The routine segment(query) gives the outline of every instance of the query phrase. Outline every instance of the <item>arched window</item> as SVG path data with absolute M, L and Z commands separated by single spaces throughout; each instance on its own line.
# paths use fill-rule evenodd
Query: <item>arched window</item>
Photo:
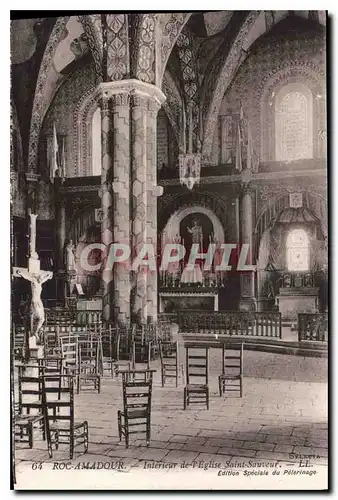
M 309 247 L 309 240 L 308 235 L 306 231 L 302 229 L 294 229 L 288 234 L 286 242 L 286 247 L 287 267 L 288 271 L 308 271 L 310 262 Z
M 100 108 L 98 107 L 94 113 L 92 119 L 92 176 L 101 175 L 101 169 L 102 165 L 101 160 L 101 117 Z
M 282 88 L 276 95 L 275 104 L 275 143 L 276 161 L 291 161 L 310 158 L 313 158 L 313 99 L 311 91 L 304 85 L 297 83 L 290 83 Z

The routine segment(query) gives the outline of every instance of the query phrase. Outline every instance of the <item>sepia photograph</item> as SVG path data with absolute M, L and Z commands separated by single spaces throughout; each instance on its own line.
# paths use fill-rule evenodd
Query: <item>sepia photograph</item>
M 328 491 L 328 345 L 329 327 L 327 95 L 328 11 L 321 10 L 107 11 L 15 11 L 10 12 L 10 330 L 10 382 L 11 490 L 100 490 L 104 491 L 271 490 Z

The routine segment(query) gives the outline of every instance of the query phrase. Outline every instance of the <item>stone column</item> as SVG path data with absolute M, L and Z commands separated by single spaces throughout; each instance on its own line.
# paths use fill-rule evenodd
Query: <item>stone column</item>
M 146 242 L 147 204 L 147 187 L 146 183 L 147 179 L 147 113 L 148 101 L 147 96 L 134 91 L 131 96 L 132 136 L 131 140 L 132 160 L 132 169 L 131 173 L 132 179 L 132 257 L 137 256 Z M 147 313 L 147 268 L 138 268 L 133 275 L 133 296 L 132 311 L 133 319 L 142 323 L 146 323 Z
M 66 238 L 66 207 L 65 200 L 61 193 L 61 179 L 57 177 L 54 180 L 54 188 L 55 210 L 55 232 L 56 252 L 55 256 L 57 271 L 64 270 L 64 249 Z
M 112 121 L 113 135 L 112 139 L 113 147 L 113 205 L 114 209 L 113 218 L 113 235 L 114 243 L 121 244 L 130 245 L 130 96 L 128 92 L 119 92 L 112 95 Z M 115 263 L 113 267 L 113 315 L 116 322 L 121 325 L 128 325 L 130 322 L 130 276 L 129 261 L 119 262 Z
M 156 123 L 157 114 L 160 107 L 159 103 L 154 100 L 149 100 L 148 105 L 147 134 L 147 176 L 146 180 L 147 198 L 147 218 L 146 233 L 147 243 L 153 244 L 155 258 L 157 263 L 157 243 L 158 239 L 157 234 L 157 197 L 163 195 L 163 186 L 157 186 L 157 158 L 156 135 L 157 128 Z M 147 318 L 148 322 L 157 323 L 158 279 L 158 271 L 156 267 L 156 271 L 148 270 L 147 277 Z
M 61 183 L 61 179 L 55 178 L 54 182 L 55 194 L 55 243 L 56 253 L 55 257 L 56 263 L 56 275 L 55 275 L 57 287 L 57 301 L 63 302 L 65 298 L 66 288 L 66 284 L 64 264 L 64 254 L 66 239 L 66 203 L 60 191 Z
M 156 119 L 157 113 L 165 98 L 161 91 L 156 87 L 135 81 L 131 96 L 132 133 L 131 141 L 132 159 L 132 246 L 133 254 L 137 255 L 145 244 L 151 244 L 156 266 L 157 244 L 157 198 L 162 192 L 161 188 L 157 186 L 156 141 Z M 157 268 L 152 270 L 147 266 L 135 269 L 132 299 L 132 314 L 139 323 L 156 322 L 157 316 L 157 279 L 158 275 Z
M 248 244 L 249 246 L 246 263 L 246 265 L 252 265 L 253 263 L 252 259 L 253 251 L 253 218 L 252 195 L 252 191 L 248 184 L 245 184 L 241 192 L 240 199 L 240 241 L 241 245 Z M 255 292 L 254 285 L 254 271 L 240 271 L 240 309 L 252 311 L 256 310 Z
M 138 255 L 146 243 L 152 244 L 156 255 L 157 231 L 157 197 L 161 192 L 156 183 L 156 118 L 157 112 L 165 98 L 158 87 L 135 80 L 123 80 L 114 82 L 101 83 L 98 90 L 101 96 L 102 130 L 102 184 L 101 188 L 103 216 L 102 229 L 102 243 L 109 246 L 111 242 L 131 245 L 131 261 Z M 155 322 L 157 314 L 157 271 L 149 274 L 148 267 L 138 268 L 134 271 L 125 263 L 114 263 L 113 271 L 107 270 L 102 273 L 104 286 L 103 315 L 104 319 L 113 318 L 120 323 L 128 324 L 132 317 L 142 323 L 146 322 L 149 315 Z
M 112 225 L 113 221 L 112 194 L 112 180 L 113 174 L 112 163 L 112 143 L 111 139 L 112 131 L 112 120 L 110 106 L 109 97 L 106 93 L 102 93 L 99 103 L 101 110 L 101 156 L 102 162 L 101 185 L 101 203 L 102 211 L 101 234 L 101 242 L 106 246 L 106 252 L 103 259 L 102 284 L 103 291 L 102 304 L 102 316 L 104 321 L 112 321 L 112 308 L 111 306 L 113 297 L 112 290 L 113 271 L 110 269 L 105 270 L 107 257 L 110 245 L 113 241 L 113 229 Z

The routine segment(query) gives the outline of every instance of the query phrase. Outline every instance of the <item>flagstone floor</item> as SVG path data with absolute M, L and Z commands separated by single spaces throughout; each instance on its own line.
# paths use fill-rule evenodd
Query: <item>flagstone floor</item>
M 328 452 L 327 431 L 327 359 L 319 358 L 306 358 L 295 356 L 248 351 L 244 355 L 244 393 L 242 398 L 237 397 L 219 398 L 216 379 L 221 369 L 220 351 L 212 348 L 210 358 L 210 410 L 196 405 L 183 411 L 183 383 L 176 389 L 170 380 L 163 389 L 160 384 L 159 360 L 154 362 L 152 367 L 157 368 L 154 380 L 152 407 L 151 446 L 146 447 L 143 438 L 134 440 L 128 449 L 118 440 L 117 423 L 117 410 L 122 408 L 122 397 L 121 382 L 106 377 L 102 378 L 101 393 L 83 393 L 75 396 L 76 418 L 89 421 L 89 450 L 85 456 L 80 445 L 76 450 L 74 459 L 70 462 L 68 447 L 61 447 L 53 455 L 53 459 L 48 458 L 46 443 L 38 438 L 32 450 L 27 449 L 27 445 L 17 443 L 15 452 L 16 474 L 18 482 L 22 474 L 42 463 L 44 467 L 52 467 L 62 462 L 70 463 L 72 468 L 82 462 L 96 463 L 101 462 L 126 472 L 141 468 L 160 468 L 166 471 L 170 470 L 168 464 L 175 464 L 179 467 L 183 462 L 190 466 L 202 462 L 212 464 L 234 464 L 240 462 L 244 464 L 271 461 L 291 467 L 299 467 L 299 462 L 310 456 L 309 466 L 326 465 Z

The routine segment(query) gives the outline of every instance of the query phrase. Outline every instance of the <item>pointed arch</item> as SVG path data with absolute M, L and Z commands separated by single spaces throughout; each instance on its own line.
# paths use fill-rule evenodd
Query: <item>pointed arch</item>
M 43 56 L 38 75 L 33 103 L 30 127 L 28 154 L 28 172 L 35 172 L 37 167 L 37 160 L 39 137 L 43 119 L 46 110 L 45 107 L 45 94 L 46 82 L 53 60 L 57 47 L 64 36 L 66 27 L 70 16 L 66 16 L 57 19 L 50 36 L 45 50 Z
M 160 47 L 160 51 L 159 49 L 161 59 L 158 62 L 160 69 L 158 73 L 158 85 L 160 88 L 162 84 L 162 80 L 170 54 L 183 28 L 189 20 L 192 13 L 184 13 L 174 12 L 176 13 L 161 14 L 159 27 Z
M 231 82 L 235 72 L 241 62 L 243 55 L 243 45 L 250 30 L 260 15 L 262 11 L 249 11 L 245 16 L 238 29 L 237 33 L 233 39 L 230 46 L 226 48 L 222 45 L 216 54 L 214 60 L 217 64 L 213 71 L 210 72 L 208 77 L 203 86 L 205 90 L 204 100 L 202 104 L 206 116 L 203 128 L 204 128 L 203 138 L 202 155 L 207 162 L 210 157 L 215 128 L 217 124 L 219 112 L 224 94 Z

